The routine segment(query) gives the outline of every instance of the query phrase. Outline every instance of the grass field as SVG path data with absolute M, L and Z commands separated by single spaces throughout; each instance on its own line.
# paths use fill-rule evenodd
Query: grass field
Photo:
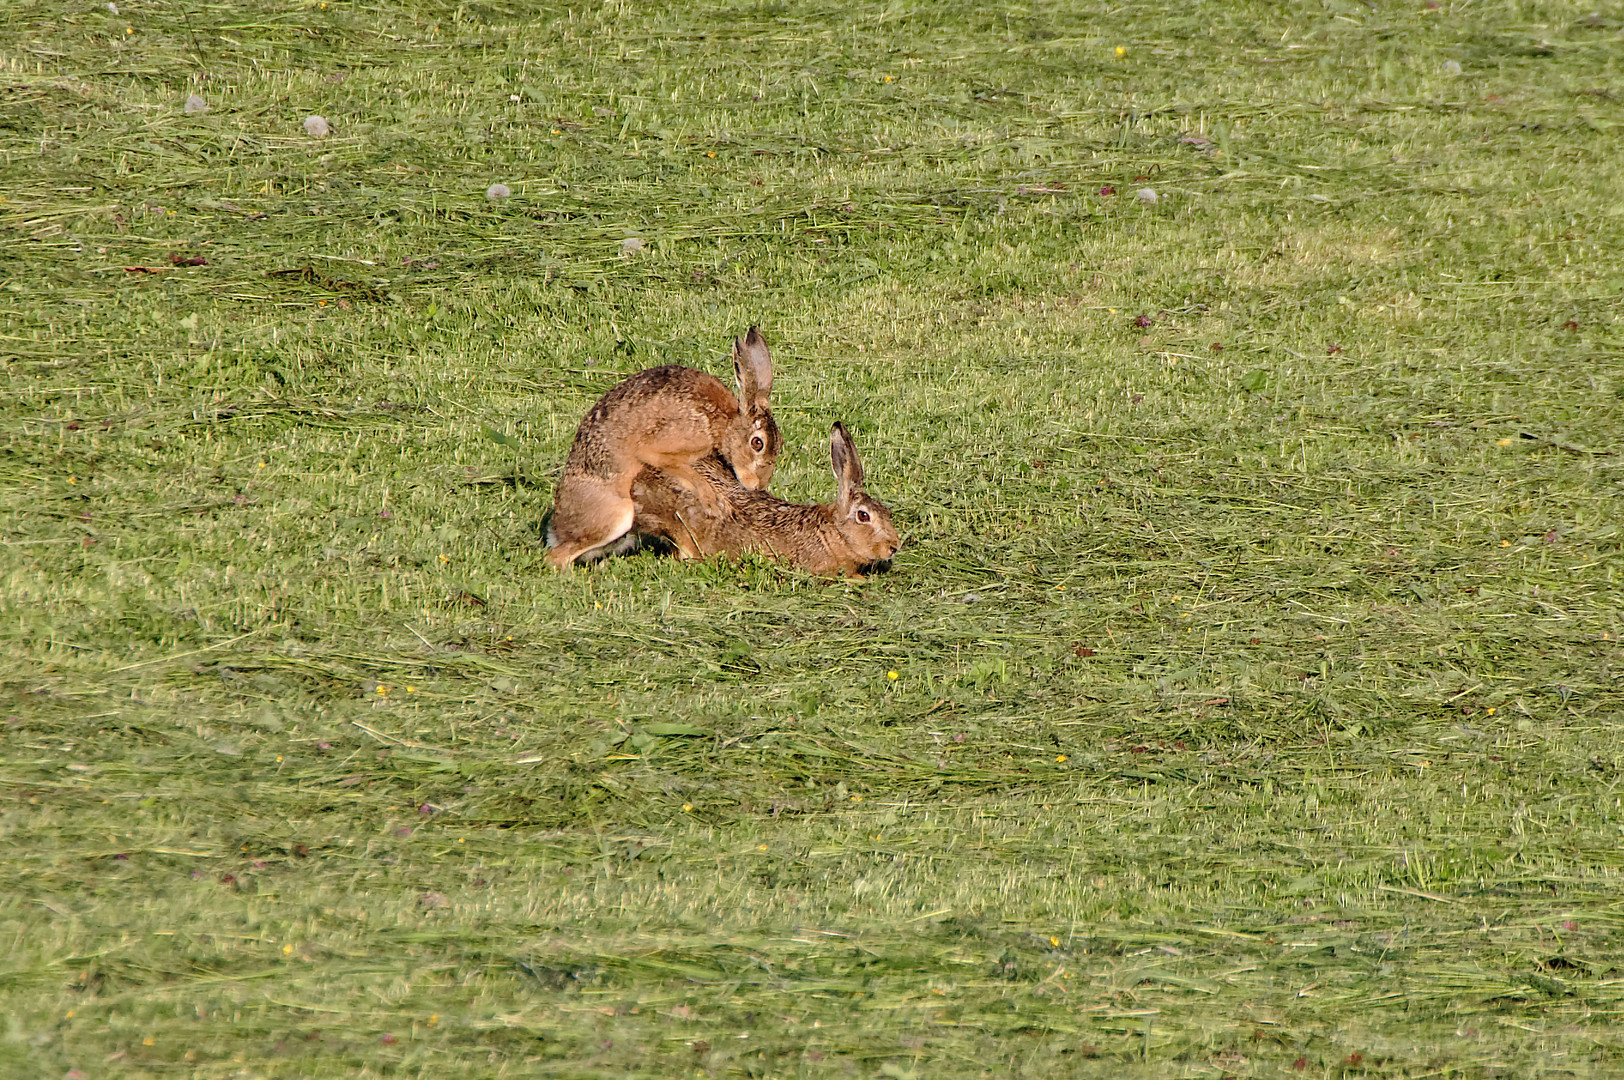
M 0 31 L 0 1006 L 0 1073 L 21 1079 L 146 1077 L 1613 1077 L 1624 1074 L 1624 439 L 1624 13 L 1585 2 L 863 5 L 251 0 L 15 0 Z M 774 409 L 788 441 L 773 488 L 798 501 L 831 497 L 827 429 L 843 419 L 905 541 L 892 570 L 855 585 L 754 561 L 689 565 L 643 553 L 560 576 L 546 569 L 540 523 L 579 415 L 625 373 L 670 361 L 726 374 L 729 342 L 755 322 L 775 350 Z

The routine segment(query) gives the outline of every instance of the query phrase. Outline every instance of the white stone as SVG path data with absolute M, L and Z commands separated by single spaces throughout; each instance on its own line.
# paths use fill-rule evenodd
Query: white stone
M 329 123 L 325 118 L 319 115 L 311 115 L 304 120 L 303 127 L 307 135 L 316 138 L 323 138 L 329 136 L 331 129 Z

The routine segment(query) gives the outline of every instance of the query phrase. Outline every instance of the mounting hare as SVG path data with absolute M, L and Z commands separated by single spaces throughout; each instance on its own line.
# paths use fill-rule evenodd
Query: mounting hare
M 888 562 L 901 545 L 887 506 L 863 492 L 864 474 L 856 449 L 845 427 L 837 421 L 831 430 L 831 458 L 839 495 L 832 504 L 793 504 L 741 485 L 716 455 L 693 464 L 723 508 L 720 516 L 710 511 L 704 501 L 667 474 L 649 467 L 641 471 L 631 489 L 637 510 L 632 532 L 669 541 L 685 559 L 752 552 L 790 563 L 817 574 L 861 578 L 865 569 Z
M 557 569 L 608 553 L 632 527 L 636 511 L 631 494 L 633 482 L 643 467 L 657 468 L 715 512 L 722 510 L 713 485 L 694 470 L 696 460 L 719 453 L 734 482 L 749 490 L 766 488 L 783 441 L 768 405 L 772 379 L 771 357 L 758 328 L 753 326 L 733 350 L 738 399 L 715 376 L 690 368 L 670 364 L 637 372 L 607 392 L 582 419 L 555 494 L 554 511 L 548 532 L 549 562 Z

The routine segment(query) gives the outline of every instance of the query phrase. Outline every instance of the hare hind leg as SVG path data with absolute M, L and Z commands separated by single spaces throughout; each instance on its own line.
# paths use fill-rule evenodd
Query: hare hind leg
M 561 570 L 579 560 L 597 555 L 620 539 L 631 529 L 635 516 L 635 506 L 630 496 L 617 490 L 608 482 L 593 477 L 571 476 L 562 480 L 555 496 L 555 507 L 549 538 L 552 545 L 547 557 L 553 568 Z
M 675 517 L 675 525 L 667 531 L 667 538 L 676 549 L 677 557 L 683 561 L 692 561 L 704 559 L 707 554 L 700 534 L 694 528 L 683 514 L 679 513 Z

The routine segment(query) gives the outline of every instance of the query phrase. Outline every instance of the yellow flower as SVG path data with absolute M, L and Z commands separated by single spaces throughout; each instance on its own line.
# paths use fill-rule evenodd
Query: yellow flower
M 451 562 L 451 557 L 444 553 L 439 554 L 439 559 L 443 564 Z
M 712 151 L 706 152 L 704 156 L 713 159 L 717 157 L 716 153 Z
M 691 803 L 684 803 L 682 806 L 682 810 L 685 812 L 690 812 L 693 808 Z
M 1115 49 L 1115 55 L 1119 57 L 1125 56 L 1127 51 L 1124 46 L 1117 46 Z
M 285 944 L 282 948 L 282 953 L 285 955 L 290 955 L 293 951 L 293 946 L 290 944 Z
M 380 695 L 387 695 L 390 689 L 387 685 L 379 684 L 376 688 L 376 692 Z
M 1068 755 L 1062 754 L 1056 756 L 1055 761 L 1058 763 L 1065 763 L 1068 759 Z
M 1503 447 L 1511 445 L 1513 440 L 1508 437 L 1497 439 L 1496 441 L 1496 445 Z
M 899 679 L 899 672 L 895 670 L 889 670 L 887 673 L 888 680 L 895 681 Z
M 1058 937 L 1051 935 L 1048 940 L 1052 946 L 1059 946 L 1059 941 Z
M 884 82 L 890 83 L 894 80 L 893 76 L 888 75 L 884 77 Z
M 757 847 L 757 851 L 764 851 L 768 850 L 768 845 L 762 844 Z
M 1500 544 L 1501 547 L 1507 547 L 1511 546 L 1511 540 L 1502 540 Z

